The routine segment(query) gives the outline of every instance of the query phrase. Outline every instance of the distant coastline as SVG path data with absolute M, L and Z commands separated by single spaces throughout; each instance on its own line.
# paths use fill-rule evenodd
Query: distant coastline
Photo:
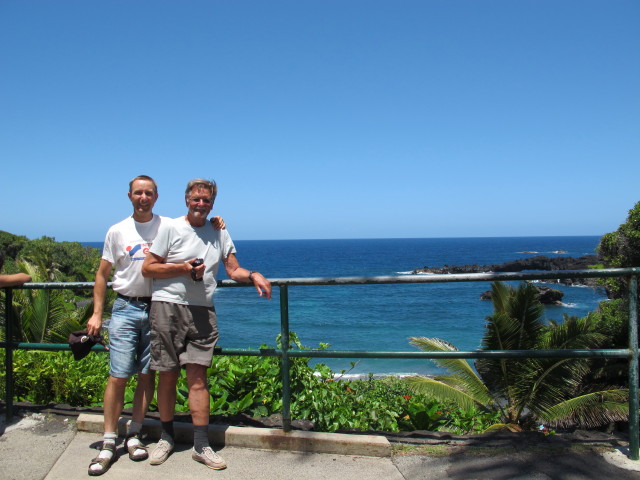
M 427 266 L 413 270 L 411 274 L 452 274 L 518 272 L 527 270 L 538 271 L 575 270 L 587 269 L 598 263 L 598 259 L 597 255 L 586 255 L 579 257 L 558 257 L 538 256 L 505 262 L 501 264 L 485 265 L 445 265 L 442 267 L 429 267 Z M 570 278 L 568 279 L 562 279 L 550 280 L 546 283 L 560 283 L 571 286 L 578 285 L 591 286 L 596 287 L 596 279 L 590 278 Z M 566 251 L 556 251 L 559 253 L 566 253 Z
M 407 343 L 410 336 L 425 336 L 445 339 L 463 351 L 478 349 L 484 332 L 485 319 L 492 311 L 491 302 L 479 301 L 480 295 L 489 288 L 489 282 L 344 286 L 309 286 L 288 288 L 290 329 L 296 333 L 304 346 L 314 348 L 321 343 L 329 344 L 332 350 L 361 351 L 412 351 L 416 348 Z M 359 276 L 363 277 L 408 275 L 419 266 L 469 265 L 488 266 L 536 257 L 527 251 L 543 252 L 549 258 L 576 258 L 594 254 L 601 236 L 556 236 L 551 237 L 442 238 L 297 240 L 234 240 L 241 263 L 265 273 L 268 278 L 341 277 Z M 277 302 L 264 302 L 248 288 L 221 288 L 216 292 L 215 303 L 220 334 L 220 346 L 224 348 L 256 348 L 262 345 L 273 345 L 280 330 L 280 313 Z M 310 362 L 327 364 L 335 373 L 345 370 L 345 378 L 367 378 L 369 373 L 376 375 L 432 375 L 440 372 L 431 360 L 417 359 L 322 358 Z M 606 297 L 600 289 L 573 287 L 558 284 L 557 289 L 564 292 L 563 304 L 545 306 L 545 319 L 562 321 L 563 314 L 582 316 L 595 309 Z M 84 242 L 89 246 L 100 249 L 103 242 Z M 222 268 L 219 279 L 226 278 Z M 276 299 L 281 290 L 275 288 Z

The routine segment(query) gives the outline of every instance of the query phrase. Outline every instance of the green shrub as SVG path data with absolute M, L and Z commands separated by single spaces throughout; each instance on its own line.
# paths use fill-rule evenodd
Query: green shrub
M 410 390 L 405 380 L 396 377 L 374 378 L 355 380 L 336 379 L 333 371 L 324 364 L 308 365 L 309 358 L 291 358 L 291 419 L 306 419 L 314 421 L 316 431 L 380 431 L 447 430 L 457 433 L 481 432 L 497 421 L 497 415 L 484 412 L 465 412 L 442 404 L 422 394 L 416 394 Z M 38 404 L 61 403 L 77 406 L 101 406 L 109 368 L 107 355 L 92 353 L 80 361 L 75 361 L 70 352 L 52 352 L 16 350 L 14 354 L 14 399 Z M 231 416 L 242 413 L 254 417 L 263 417 L 282 412 L 282 382 L 279 357 L 218 356 L 208 371 L 211 416 Z M 183 371 L 178 381 L 176 411 L 189 412 L 187 382 Z M 125 407 L 131 407 L 136 384 L 132 377 L 125 391 Z M 0 362 L 0 390 L 4 399 L 4 362 Z M 153 401 L 150 409 L 156 409 L 157 402 Z
M 91 354 L 79 361 L 75 361 L 70 352 L 52 352 L 16 350 L 14 354 L 14 398 L 19 401 L 27 401 L 38 404 L 44 404 L 52 402 L 67 404 L 74 406 L 89 406 L 102 401 L 104 390 L 109 368 L 108 356 L 100 354 Z M 2 362 L 2 393 L 4 397 L 4 362 Z
M 459 434 L 482 433 L 486 431 L 490 426 L 501 423 L 501 413 L 498 411 L 489 411 L 478 408 L 462 409 L 458 407 L 453 407 L 445 412 L 447 419 L 446 424 L 444 429 L 453 433 Z

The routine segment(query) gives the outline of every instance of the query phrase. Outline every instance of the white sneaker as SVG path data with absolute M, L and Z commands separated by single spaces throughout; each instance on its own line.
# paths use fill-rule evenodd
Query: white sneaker
M 192 449 L 192 459 L 204 464 L 209 468 L 217 470 L 225 469 L 227 466 L 225 461 L 210 447 L 205 447 L 200 455 L 195 449 Z
M 174 449 L 174 444 L 162 438 L 156 445 L 149 456 L 149 463 L 152 465 L 159 465 L 164 463 Z

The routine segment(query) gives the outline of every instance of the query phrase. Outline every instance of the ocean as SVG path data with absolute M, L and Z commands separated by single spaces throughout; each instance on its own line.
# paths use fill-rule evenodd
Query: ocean
M 337 350 L 418 351 L 408 343 L 411 336 L 437 337 L 448 341 L 461 350 L 476 350 L 481 342 L 486 316 L 492 313 L 491 301 L 480 301 L 480 293 L 490 289 L 490 282 L 471 283 L 327 286 L 289 286 L 290 330 L 296 333 L 305 347 L 317 348 L 322 342 Z M 538 255 L 578 257 L 595 253 L 600 236 L 557 236 L 553 237 L 379 239 L 297 240 L 235 240 L 237 255 L 242 266 L 262 273 L 269 278 L 331 277 L 409 275 L 415 268 L 470 264 L 489 265 Z M 225 348 L 257 348 L 263 345 L 274 346 L 280 329 L 279 289 L 275 286 L 271 302 L 260 298 L 252 287 L 244 288 L 219 288 L 214 295 L 220 333 L 219 345 Z M 312 359 L 311 364 L 324 363 L 337 372 L 346 371 L 346 376 L 381 375 L 435 374 L 439 371 L 432 361 L 416 359 Z M 545 319 L 561 320 L 563 315 L 584 316 L 607 297 L 602 289 L 552 285 L 564 293 L 563 306 L 545 306 Z M 102 243 L 84 243 L 101 249 Z M 220 279 L 226 278 L 221 267 Z

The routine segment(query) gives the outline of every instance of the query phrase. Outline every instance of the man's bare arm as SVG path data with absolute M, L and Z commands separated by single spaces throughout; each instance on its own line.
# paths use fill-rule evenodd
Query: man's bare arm
M 165 259 L 153 253 L 148 253 L 142 265 L 142 276 L 149 278 L 157 278 L 161 279 L 170 278 L 186 275 L 191 275 L 191 270 L 195 271 L 196 278 L 202 278 L 205 268 L 205 264 L 194 268 L 191 264 L 196 258 L 192 259 L 186 262 L 173 264 L 169 263 L 165 263 Z
M 99 334 L 102 326 L 102 320 L 107 284 L 112 272 L 113 265 L 109 262 L 107 260 L 101 259 L 96 275 L 93 292 L 93 296 L 94 306 L 93 313 L 87 323 L 87 331 L 89 335 L 95 335 Z
M 223 261 L 227 275 L 231 279 L 238 282 L 249 283 L 253 283 L 260 296 L 265 296 L 269 299 L 271 299 L 272 286 L 268 280 L 263 275 L 258 272 L 253 272 L 241 267 L 240 266 L 235 254 L 229 254 Z
M 21 286 L 25 283 L 29 282 L 33 279 L 28 274 L 22 273 L 17 273 L 15 274 L 6 274 L 0 275 L 0 287 L 8 287 Z

